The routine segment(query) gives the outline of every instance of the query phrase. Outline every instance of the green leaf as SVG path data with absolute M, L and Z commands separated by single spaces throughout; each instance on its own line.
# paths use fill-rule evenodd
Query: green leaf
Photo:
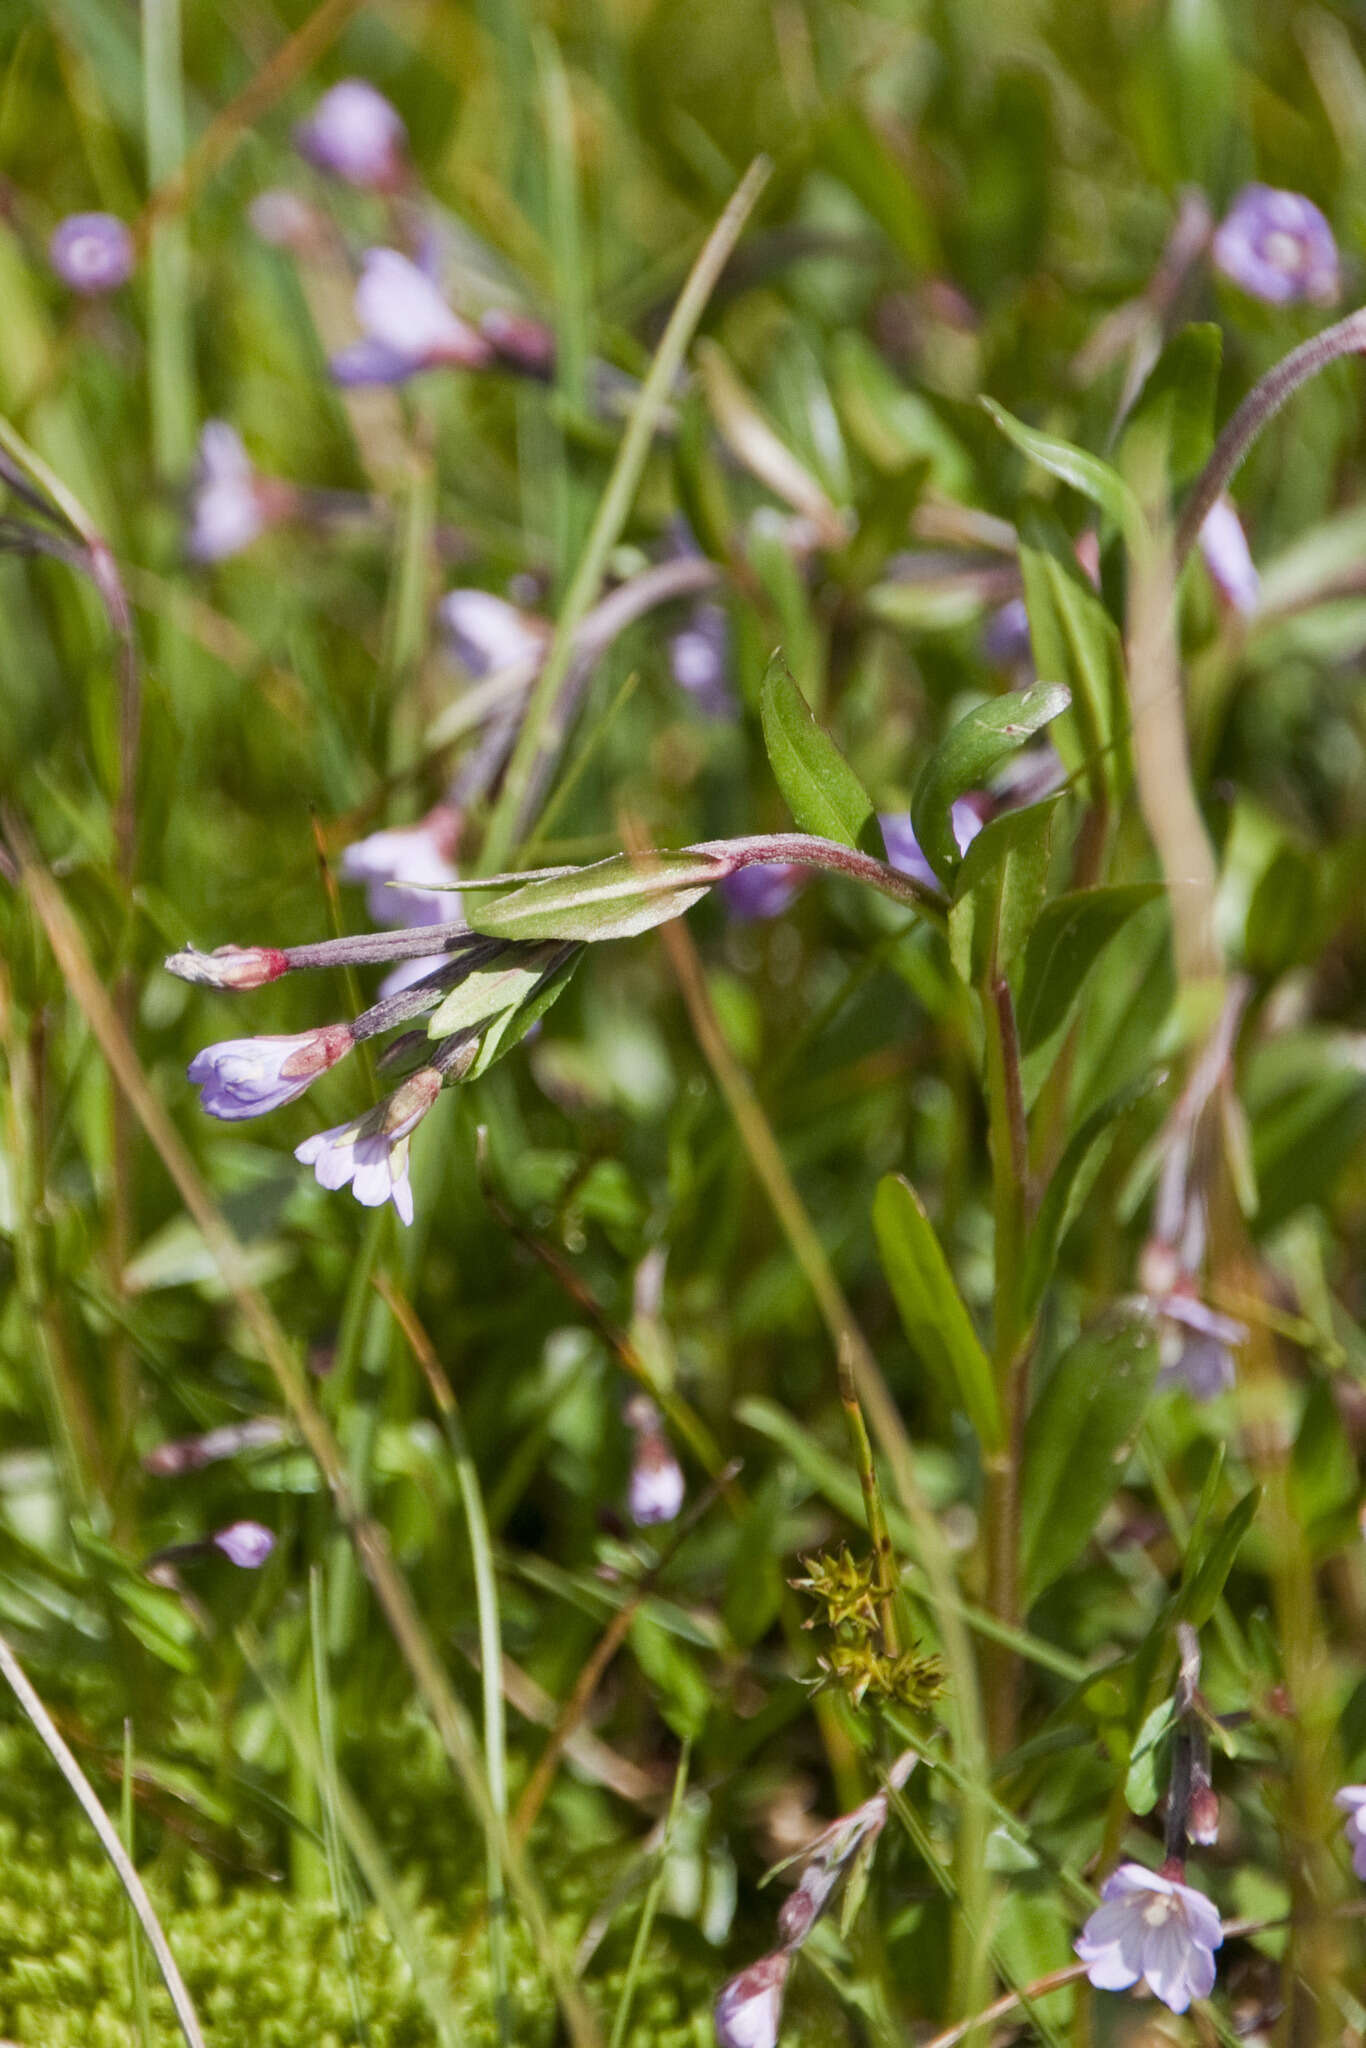
M 1129 781 L 1128 717 L 1121 640 L 1116 624 L 1077 564 L 1069 535 L 1053 513 L 1041 507 L 1029 507 L 1020 520 L 1018 549 L 1036 671 L 1065 681 L 1073 695 L 1071 714 L 1059 722 L 1053 740 L 1070 768 L 1085 766 L 1095 796 L 1118 791 Z
M 907 1338 L 921 1360 L 966 1413 L 987 1451 L 999 1449 L 1003 1441 L 1003 1426 L 991 1364 L 977 1336 L 932 1225 L 916 1191 L 903 1177 L 889 1175 L 880 1182 L 872 1209 L 880 1256 Z
M 776 780 L 799 828 L 846 846 L 880 854 L 881 848 L 873 802 L 829 736 L 817 723 L 779 654 L 774 655 L 765 674 L 761 694 L 761 712 L 765 744 Z
M 1141 1816 L 1152 1811 L 1165 1788 L 1169 1774 L 1168 1757 L 1174 1719 L 1174 1702 L 1169 1696 L 1148 1715 L 1133 1742 L 1125 1787 L 1125 1799 L 1130 1811 Z
M 1089 1115 L 1073 1135 L 1049 1181 L 1027 1247 L 1022 1291 L 1025 1314 L 1032 1316 L 1048 1284 L 1060 1246 L 1096 1178 L 1115 1134 L 1115 1125 L 1133 1106 L 1160 1086 L 1164 1075 L 1154 1070 L 1113 1094 Z
M 544 945 L 505 956 L 471 972 L 445 996 L 427 1024 L 429 1038 L 445 1037 L 480 1024 L 519 1006 L 539 983 L 555 954 L 554 946 Z
M 1023 691 L 1009 693 L 978 706 L 950 730 L 925 765 L 912 795 L 911 814 L 915 835 L 936 873 L 948 881 L 963 860 L 952 830 L 951 812 L 954 802 L 967 791 L 981 787 L 993 768 L 1069 706 L 1069 692 L 1059 684 L 1039 683 Z
M 1137 883 L 1074 891 L 1056 898 L 1043 910 L 1030 936 L 1026 952 L 1018 1021 L 1022 1048 L 1027 1054 L 1061 1025 L 1100 953 L 1136 912 L 1165 893 L 1160 883 Z
M 683 852 L 653 852 L 646 855 L 619 854 L 589 866 L 526 885 L 492 901 L 476 900 L 465 906 L 470 928 L 489 936 L 520 940 L 556 939 L 590 942 L 634 936 L 681 914 L 699 900 L 720 878 L 725 868 L 712 856 Z
M 1169 342 L 1144 384 L 1126 424 L 1122 448 L 1130 448 L 1145 435 L 1159 435 L 1165 451 L 1167 473 L 1173 487 L 1189 482 L 1203 467 L 1214 445 L 1215 408 L 1222 353 L 1222 332 L 1214 322 L 1190 324 Z
M 1045 897 L 1057 797 L 1007 814 L 985 827 L 973 840 L 960 868 L 949 926 L 951 957 L 963 980 L 975 984 L 985 975 L 1005 972 L 1027 940 Z M 982 874 L 975 886 L 966 886 L 970 872 Z M 991 840 L 976 862 L 972 860 L 983 840 Z
M 1125 534 L 1141 529 L 1144 520 L 1137 497 L 1116 470 L 1102 460 L 1062 440 L 1030 428 L 989 397 L 982 397 L 980 402 L 1001 432 L 1032 460 L 1097 505 Z
M 1260 1485 L 1255 1485 L 1240 1498 L 1213 1537 L 1201 1562 L 1178 1597 L 1176 1618 L 1186 1620 L 1197 1630 L 1208 1622 L 1220 1597 L 1239 1550 L 1256 1516 L 1262 1493 Z
M 568 950 L 562 959 L 546 973 L 528 999 L 519 1006 L 497 1018 L 484 1034 L 479 1050 L 466 1078 L 477 1079 L 521 1041 L 558 998 L 574 975 L 583 956 L 583 947 L 576 946 Z
M 1021 1510 L 1022 1585 L 1026 1609 L 1078 1557 L 1119 1485 L 1131 1444 L 1145 1410 L 1158 1362 L 1153 1331 L 1133 1324 L 1112 1325 L 1083 1334 L 1058 1363 L 1030 1414 L 1026 1430 Z

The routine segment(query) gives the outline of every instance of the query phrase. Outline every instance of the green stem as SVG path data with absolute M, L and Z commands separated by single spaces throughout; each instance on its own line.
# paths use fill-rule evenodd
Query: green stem
M 506 865 L 519 835 L 531 821 L 522 816 L 528 792 L 539 780 L 542 767 L 558 750 L 564 737 L 558 706 L 571 659 L 575 633 L 598 593 L 608 561 L 634 501 L 659 421 L 670 398 L 687 349 L 713 290 L 769 177 L 769 164 L 762 156 L 751 165 L 695 261 L 634 405 L 609 481 L 560 611 L 546 663 L 532 693 L 485 840 L 481 867 L 489 873 Z

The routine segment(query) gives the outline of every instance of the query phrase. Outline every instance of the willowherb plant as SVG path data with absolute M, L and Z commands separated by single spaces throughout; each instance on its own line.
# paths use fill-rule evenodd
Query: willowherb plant
M 1360 1125 L 1362 1044 L 1316 953 L 1347 954 L 1349 879 L 1315 873 L 1305 818 L 1244 800 L 1218 746 L 1241 649 L 1270 666 L 1307 642 L 1359 651 L 1359 526 L 1267 559 L 1265 524 L 1232 487 L 1273 416 L 1319 371 L 1366 350 L 1366 310 L 1304 338 L 1253 383 L 1217 436 L 1222 331 L 1183 312 L 1199 295 L 1275 327 L 1340 298 L 1347 272 L 1326 215 L 1304 194 L 1180 194 L 1148 281 L 1074 349 L 1087 447 L 1038 429 L 988 395 L 970 420 L 981 332 L 968 299 L 924 280 L 904 312 L 914 354 L 929 331 L 951 367 L 944 418 L 851 326 L 753 389 L 742 331 L 730 347 L 696 327 L 757 201 L 761 165 L 699 253 L 652 357 L 479 262 L 427 191 L 397 106 L 346 77 L 293 130 L 312 195 L 270 188 L 250 219 L 315 305 L 318 397 L 375 439 L 364 492 L 274 475 L 259 411 L 182 436 L 183 553 L 197 571 L 343 535 L 396 540 L 400 571 L 385 615 L 385 674 L 427 717 L 418 761 L 395 735 L 385 783 L 353 823 L 336 874 L 374 930 L 280 945 L 244 923 L 211 952 L 187 944 L 166 967 L 207 997 L 254 998 L 288 975 L 385 970 L 373 1001 L 205 1044 L 188 1078 L 208 1116 L 233 1125 L 295 1107 L 323 1082 L 350 1113 L 293 1146 L 322 1189 L 412 1224 L 414 1147 L 437 1147 L 440 1097 L 521 1050 L 556 1108 L 597 1121 L 534 1225 L 513 1224 L 631 1390 L 595 1428 L 574 1341 L 558 1324 L 510 1471 L 482 1488 L 460 1394 L 405 1288 L 426 1236 L 377 1224 L 350 1271 L 339 1332 L 315 1332 L 319 1396 L 234 1267 L 248 1341 L 229 1406 L 190 1400 L 155 1436 L 125 1385 L 109 1421 L 72 1394 L 67 1322 L 41 1312 L 48 1208 L 79 1177 L 0 1179 L 0 1210 L 89 1526 L 48 1603 L 72 1641 L 128 1615 L 181 1674 L 225 1659 L 200 1581 L 266 1605 L 328 1504 L 307 1502 L 296 1439 L 310 1448 L 480 1820 L 488 1858 L 486 1922 L 494 2031 L 515 2039 L 504 1891 L 526 1910 L 576 2046 L 594 2039 L 579 1981 L 635 1878 L 604 1884 L 571 1968 L 537 1903 L 523 1848 L 564 1756 L 586 1782 L 655 1815 L 667 1777 L 587 1728 L 618 1655 L 633 1657 L 660 1709 L 656 1749 L 684 1746 L 617 2009 L 620 2048 L 664 1897 L 715 1946 L 730 1938 L 735 1872 L 722 1791 L 799 1718 L 848 1810 L 797 1824 L 757 1770 L 748 1834 L 806 1841 L 790 1896 L 715 1963 L 720 2048 L 823 2038 L 827 1991 L 872 2039 L 942 2021 L 949 2042 L 1024 2016 L 1040 2040 L 1091 2001 L 1135 1992 L 1201 2028 L 1256 2031 L 1279 2005 L 1287 2040 L 1361 2025 L 1343 1965 L 1345 1867 L 1366 1876 L 1365 1687 L 1353 1462 L 1364 1354 L 1330 1236 L 1302 1214 Z M 616 1104 L 589 1060 L 559 1065 L 541 1026 L 599 949 L 659 932 L 745 1160 L 773 1210 L 829 1339 L 832 1367 L 814 1426 L 750 1389 L 728 1408 L 708 1375 L 777 1289 L 695 1290 L 689 1343 L 662 1338 L 666 1198 L 628 1230 Z M 656 624 L 660 670 L 695 717 L 675 752 L 641 753 L 639 771 L 696 779 L 693 744 L 758 759 L 753 815 L 708 790 L 565 850 L 624 849 L 589 862 L 532 865 L 617 708 L 585 716 L 595 674 L 629 629 Z M 238 1645 L 287 1729 L 288 1697 L 308 1697 L 299 1779 L 344 1905 L 346 1828 L 367 1881 L 421 1962 L 405 1906 L 355 1814 L 328 1693 L 360 1582 L 311 1580 L 307 1659 L 280 1708 L 249 1629 Z M 918 1141 L 862 1130 L 879 1179 L 810 1216 L 768 1113 L 784 1084 L 842 1127 L 847 1097 L 822 1094 L 811 1042 L 850 1032 L 857 1073 L 906 1075 Z M 608 465 L 594 504 L 566 489 L 545 530 L 516 544 L 471 492 L 456 527 L 437 516 L 457 413 L 464 434 L 484 405 L 511 418 L 509 471 L 543 447 L 581 448 Z M 133 787 L 137 695 L 129 608 L 111 552 L 21 442 L 1 433 L 0 476 L 38 523 L 6 522 L 13 545 L 85 571 L 105 604 L 129 663 L 121 702 L 126 794 Z M 192 1249 L 131 1255 L 124 1131 L 113 1118 L 110 1235 L 80 1313 L 151 1358 L 164 1333 L 139 1304 L 204 1278 Z M 121 320 L 144 235 L 162 318 L 173 278 L 156 199 L 139 233 L 92 212 L 60 220 L 46 244 L 81 320 Z M 712 917 L 729 964 L 772 958 L 819 1026 L 755 1077 L 740 976 L 700 967 L 683 921 Z M 604 1543 L 587 1570 L 548 1553 L 521 1571 L 516 1490 L 546 1447 L 590 1475 L 574 1503 Z M 840 697 L 857 630 L 960 637 L 951 687 L 928 658 L 893 715 L 861 679 Z M 910 202 L 872 125 L 822 133 L 821 173 L 886 220 Z M 435 1574 L 432 1642 L 392 1570 L 459 1514 L 470 1601 Z M 599 1203 L 611 1257 L 639 1276 L 631 1328 L 619 1328 L 578 1265 L 577 1199 Z M 602 1626 L 577 1675 L 518 1662 L 536 1648 L 532 1593 Z M 194 1519 L 132 1546 L 123 1474 L 194 1493 Z M 381 1387 L 381 1311 L 420 1365 L 441 1433 Z M 864 984 L 889 967 L 915 1037 L 868 1050 Z M 562 293 L 582 228 L 556 163 L 546 269 Z M 8 1038 L 19 1140 L 51 1104 L 25 1066 L 42 1032 Z M 0 1522 L 24 1621 L 40 1607 L 24 1548 L 45 1504 Z M 798 939 L 823 894 L 852 961 L 847 987 Z M 503 1697 L 548 1732 L 518 1804 Z M 283 1503 L 278 1530 L 227 1496 L 251 1453 Z M 446 1651 L 467 1649 L 483 1704 L 483 1753 L 445 1676 Z M 718 1433 L 765 1436 L 786 1462 L 740 1483 Z M 428 621 L 464 686 L 434 711 L 421 672 Z M 574 123 L 538 41 L 545 127 L 573 162 Z M 315 1258 L 338 1265 L 353 1214 L 323 1205 Z M 252 1370 L 266 1356 L 290 1417 L 251 1414 Z M 133 903 L 137 833 L 120 818 L 120 883 Z M 1248 1932 L 1283 1932 L 1279 1983 Z M 294 1657 L 306 1631 L 286 1603 L 278 1639 Z M 847 1429 L 847 1462 L 822 1435 L 824 1405 Z M 133 1023 L 127 977 L 102 1044 Z M 200 631 L 225 637 L 213 606 L 187 611 Z

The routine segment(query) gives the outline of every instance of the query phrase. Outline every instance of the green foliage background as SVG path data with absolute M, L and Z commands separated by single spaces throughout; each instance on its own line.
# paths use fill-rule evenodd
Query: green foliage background
M 108 620 L 87 578 L 19 544 L 0 555 L 0 778 L 6 842 L 49 866 L 156 1095 L 234 1228 L 458 1692 L 479 1720 L 475 1578 L 455 1465 L 407 1339 L 373 1281 L 412 1303 L 452 1382 L 490 1528 L 504 1648 L 552 1712 L 662 1544 L 624 1524 L 630 1386 L 605 1320 L 743 1467 L 740 1503 L 712 1504 L 648 1591 L 588 1721 L 610 1758 L 562 1766 L 535 1835 L 532 1862 L 566 1956 L 604 1915 L 584 1972 L 607 2029 L 650 1879 L 663 1870 L 629 2038 L 710 2039 L 710 2000 L 725 1977 L 772 1942 L 764 1869 L 876 1782 L 862 1754 L 893 1738 L 831 1689 L 815 1695 L 797 1558 L 846 1539 L 861 1550 L 859 1496 L 826 1331 L 654 936 L 593 951 L 535 1041 L 437 1106 L 413 1146 L 417 1224 L 323 1194 L 290 1159 L 294 1144 L 367 1100 L 352 1062 L 259 1124 L 200 1117 L 184 1068 L 206 1042 L 307 1028 L 357 1007 L 342 975 L 300 976 L 232 999 L 169 980 L 162 956 L 186 942 L 287 944 L 328 936 L 336 914 L 318 862 L 440 796 L 455 755 L 434 740 L 466 685 L 431 625 L 453 584 L 515 588 L 550 617 L 564 595 L 620 442 L 595 369 L 644 372 L 688 268 L 752 157 L 772 176 L 709 307 L 612 563 L 634 575 L 683 515 L 723 570 L 739 712 L 710 722 L 677 690 L 666 662 L 677 609 L 647 618 L 609 647 L 520 866 L 589 861 L 616 849 L 788 828 L 759 706 L 773 648 L 881 811 L 905 811 L 932 749 L 965 712 L 1024 680 L 983 652 L 990 611 L 1017 588 L 1014 534 L 1069 566 L 1090 508 L 1028 461 L 976 402 L 1121 461 L 1113 430 L 1124 356 L 1098 364 L 1100 325 L 1145 291 L 1186 186 L 1219 214 L 1246 179 L 1307 191 L 1331 219 L 1359 298 L 1366 230 L 1366 60 L 1353 7 L 1193 0 L 529 0 L 307 8 L 17 0 L 0 19 L 0 412 L 85 507 L 120 563 L 145 657 L 131 873 L 118 845 L 120 687 Z M 1239 1041 L 1254 1211 L 1230 1230 L 1222 1276 L 1257 1327 L 1238 1395 L 1198 1408 L 1104 1314 L 1136 1289 L 1155 1145 L 1198 1033 L 1176 997 L 1160 886 L 1108 943 L 1102 969 L 1043 998 L 1027 1090 L 1038 1167 L 1119 1093 L 1126 1107 L 1084 1196 L 1035 1278 L 1042 1307 L 1015 1675 L 988 1644 L 980 1673 L 1019 1690 L 1011 1741 L 980 1770 L 920 1772 L 846 1933 L 824 1926 L 793 1976 L 790 2039 L 890 2041 L 1069 1962 L 1088 1883 L 1145 1838 L 1142 1791 L 1123 1801 L 1140 1724 L 1170 1688 L 1176 1588 L 1203 1586 L 1205 1693 L 1238 1722 L 1216 1778 L 1226 1819 L 1203 1879 L 1229 1914 L 1319 1917 L 1226 1946 L 1219 2023 L 1247 2007 L 1320 2013 L 1321 2038 L 1361 2039 L 1360 1930 L 1329 1910 L 1351 1894 L 1328 1794 L 1366 1769 L 1360 1481 L 1366 851 L 1359 366 L 1310 384 L 1262 437 L 1235 489 L 1264 583 L 1250 622 L 1220 606 L 1202 568 L 1180 601 L 1188 733 L 1230 966 L 1252 977 Z M 174 1480 L 140 1460 L 163 1440 L 264 1413 L 281 1402 L 250 1326 L 108 1069 L 28 897 L 0 892 L 0 1621 L 111 1810 L 131 1728 L 135 1849 L 216 2043 L 436 2038 L 395 1947 L 395 1923 L 369 1900 L 278 1699 L 331 1736 L 470 2042 L 494 2039 L 483 1846 L 311 1461 L 294 1442 Z M 814 876 L 781 919 L 729 924 L 714 898 L 689 918 L 707 992 L 915 1446 L 914 1469 L 973 1604 L 988 1602 L 989 1484 L 950 1365 L 936 1373 L 906 1290 L 962 1363 L 958 1308 L 898 1271 L 872 1203 L 880 1179 L 914 1182 L 972 1331 L 990 1330 L 997 1279 L 980 1019 L 942 935 L 851 883 Z M 342 398 L 325 357 L 347 335 L 353 252 L 396 231 L 386 202 L 329 185 L 297 160 L 290 130 L 328 82 L 369 77 L 401 108 L 438 223 L 454 302 L 495 297 L 550 322 L 559 368 L 548 385 L 502 375 L 429 375 L 403 391 Z M 124 1910 L 43 1754 L 7 1706 L 0 1735 L 0 2030 L 21 2042 L 128 2040 L 136 2008 Z M 183 557 L 183 498 L 202 422 L 230 420 L 265 474 L 366 496 L 370 511 L 322 532 L 287 525 L 212 571 Z M 1172 323 L 1217 322 L 1217 421 L 1326 314 L 1257 305 L 1198 265 Z M 79 304 L 55 284 L 43 244 L 62 214 L 97 204 L 140 224 L 140 266 L 111 302 Z M 148 1583 L 144 1563 L 240 1516 L 266 1521 L 280 1539 L 260 1575 L 186 1566 L 181 1593 Z M 282 183 L 323 209 L 337 231 L 302 264 L 251 230 L 247 208 Z M 1109 881 L 1162 882 L 1127 777 L 1123 732 L 1105 757 L 1113 781 Z M 543 1956 L 512 1917 L 513 2039 L 551 2040 Z M 1117 2002 L 1066 1989 L 1035 2007 L 1033 2038 L 1107 2041 Z M 1119 667 L 1123 550 L 1108 536 L 1091 639 Z M 1065 798 L 1038 881 L 1067 889 L 1083 789 Z M 814 503 L 845 515 L 849 539 L 804 553 L 785 522 Z M 733 452 L 759 413 L 792 466 L 767 482 Z M 507 1766 L 515 1802 L 545 1739 L 515 1700 Z M 955 1852 L 984 1844 L 967 1934 L 950 1895 Z M 661 1865 L 660 1822 L 687 1741 L 687 1790 Z M 1265 1502 L 1238 1549 L 1216 1550 L 1255 1483 Z M 943 1646 L 913 1571 L 914 1616 L 927 1648 Z

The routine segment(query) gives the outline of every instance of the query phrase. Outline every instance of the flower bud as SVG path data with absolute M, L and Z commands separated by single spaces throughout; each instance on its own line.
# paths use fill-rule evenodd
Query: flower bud
M 238 1568 L 246 1570 L 258 1569 L 266 1563 L 275 1546 L 275 1536 L 263 1524 L 243 1519 L 214 1534 L 211 1543 Z
M 763 1957 L 730 1980 L 721 1990 L 714 2005 L 714 2024 L 718 2048 L 776 2048 L 786 1982 L 791 1957 L 782 1950 Z
M 1205 1785 L 1194 1792 L 1189 1803 L 1186 1826 L 1187 1837 L 1192 1843 L 1204 1846 L 1214 1845 L 1219 1838 L 1220 1805 L 1219 1798 L 1211 1786 Z
M 255 990 L 288 972 L 289 963 L 285 952 L 277 948 L 245 947 L 226 945 L 206 954 L 190 946 L 167 958 L 164 964 L 169 972 L 195 985 L 237 990 Z
M 406 169 L 406 129 L 400 116 L 387 99 L 366 80 L 351 78 L 342 81 L 323 95 L 307 120 L 296 129 L 295 140 L 300 153 L 317 167 L 359 188 L 384 192 L 396 190 L 403 182 Z

